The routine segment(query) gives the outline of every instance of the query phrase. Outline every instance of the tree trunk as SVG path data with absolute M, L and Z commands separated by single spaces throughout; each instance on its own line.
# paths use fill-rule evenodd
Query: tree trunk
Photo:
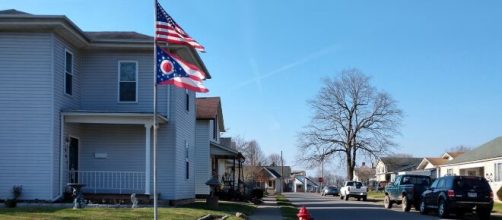
M 350 150 L 349 149 L 346 153 L 347 171 L 347 176 L 348 180 L 352 180 L 353 178 L 353 172 L 354 168 L 352 164 L 353 164 L 352 160 L 354 159 L 352 158 Z

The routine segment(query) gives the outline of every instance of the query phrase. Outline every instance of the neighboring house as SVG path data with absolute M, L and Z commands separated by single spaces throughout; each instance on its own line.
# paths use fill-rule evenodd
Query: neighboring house
M 244 166 L 244 174 L 246 182 L 249 188 L 259 188 L 267 190 L 271 192 L 276 192 L 287 191 L 288 187 L 288 184 L 290 184 L 291 168 L 290 166 L 283 166 L 285 167 L 277 166 Z
M 440 157 L 429 157 L 423 158 L 419 165 L 416 167 L 417 172 L 421 172 L 425 175 L 427 175 L 434 179 L 441 176 L 440 170 L 440 166 L 445 164 L 449 161 L 463 154 L 465 152 L 446 152 Z
M 399 172 L 416 170 L 415 169 L 423 158 L 403 157 L 381 157 L 377 163 L 376 168 L 376 181 L 381 182 L 392 182 L 396 176 Z
M 373 183 L 377 181 L 374 180 L 376 179 L 375 175 L 376 173 L 376 169 L 373 167 L 366 166 L 365 162 L 364 161 L 361 165 L 361 166 L 355 168 L 353 174 L 353 181 L 358 181 L 363 183 L 364 185 L 369 186 L 373 186 Z
M 209 187 L 205 184 L 213 175 L 217 176 L 218 180 L 222 183 L 224 191 L 232 191 L 237 190 L 239 186 L 243 181 L 243 172 L 242 165 L 244 158 L 234 147 L 230 138 L 224 138 L 220 137 L 221 133 L 225 132 L 224 121 L 221 104 L 221 99 L 218 97 L 203 97 L 196 99 L 196 118 L 197 116 L 196 127 L 195 174 L 196 195 L 202 197 L 209 195 L 210 191 Z
M 21 200 L 37 200 L 54 201 L 62 198 L 68 183 L 81 183 L 87 185 L 82 189 L 87 193 L 125 194 L 134 193 L 152 195 L 152 168 L 153 71 L 153 37 L 133 32 L 84 32 L 65 16 L 33 15 L 13 10 L 0 11 L 0 92 L 0 199 L 9 198 L 12 185 L 23 185 Z M 193 166 L 195 150 L 195 93 L 170 86 L 159 86 L 158 91 L 158 110 L 157 185 L 160 200 L 193 200 L 195 193 L 194 171 Z M 192 48 L 176 45 L 167 49 L 208 73 L 199 56 Z
M 440 172 L 441 176 L 450 175 L 461 175 L 485 177 L 489 182 L 495 195 L 502 185 L 502 137 L 498 137 L 470 151 L 466 152 L 462 155 L 440 166 Z
M 295 176 L 292 182 L 291 181 L 293 192 L 318 192 L 320 186 L 309 178 L 302 175 L 297 175 L 299 176 Z M 306 185 L 304 184 L 307 183 Z

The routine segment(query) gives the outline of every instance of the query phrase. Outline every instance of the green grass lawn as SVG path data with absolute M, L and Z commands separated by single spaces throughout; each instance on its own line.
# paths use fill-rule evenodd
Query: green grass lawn
M 299 209 L 290 202 L 285 196 L 281 195 L 277 195 L 276 197 L 277 205 L 280 206 L 281 211 L 283 218 L 283 219 L 290 220 L 294 220 L 298 219 L 296 215 L 298 213 Z
M 495 202 L 494 204 L 493 211 L 493 212 L 502 213 L 502 203 Z
M 0 219 L 84 219 L 153 219 L 153 208 L 140 208 L 136 209 L 124 208 L 88 208 L 76 210 L 69 208 L 54 208 L 43 207 L 39 208 L 0 208 Z M 251 204 L 221 203 L 218 210 L 209 210 L 205 208 L 205 202 L 198 202 L 184 206 L 163 208 L 163 207 L 158 209 L 159 215 L 159 219 L 196 219 L 208 214 L 223 215 L 230 215 L 230 219 L 236 220 L 240 218 L 235 217 L 235 212 L 241 212 L 247 215 L 251 214 L 254 210 L 255 206 Z
M 385 196 L 384 192 L 369 191 L 367 195 L 368 198 L 374 200 L 383 200 Z

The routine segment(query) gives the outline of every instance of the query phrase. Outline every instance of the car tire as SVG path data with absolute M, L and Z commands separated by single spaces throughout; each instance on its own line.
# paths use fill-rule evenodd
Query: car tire
M 408 199 L 407 196 L 403 196 L 401 202 L 401 204 L 403 212 L 409 212 L 411 208 L 411 204 Z
M 480 220 L 489 220 L 491 218 L 491 214 L 489 209 L 480 209 L 476 208 L 476 214 Z
M 344 199 L 347 201 L 348 201 L 349 197 L 349 195 L 345 195 Z
M 340 200 L 343 200 L 344 199 L 343 195 L 338 196 L 340 197 Z
M 425 201 L 422 199 L 421 203 L 420 201 L 419 210 L 420 214 L 425 215 L 426 215 L 428 211 Z
M 384 207 L 387 209 L 391 209 L 392 207 L 392 201 L 389 196 L 390 195 L 386 195 L 384 199 Z
M 363 196 L 362 200 L 363 198 L 363 201 L 367 201 L 367 196 Z
M 446 203 L 447 202 L 443 199 L 440 199 L 438 205 L 438 214 L 440 218 L 444 218 L 448 217 L 449 213 L 448 214 L 448 209 Z

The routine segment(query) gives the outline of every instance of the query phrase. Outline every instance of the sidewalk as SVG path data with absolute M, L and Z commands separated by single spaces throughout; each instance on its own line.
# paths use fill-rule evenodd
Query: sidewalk
M 277 205 L 275 196 L 270 196 L 268 197 L 264 197 L 263 200 L 263 204 L 257 206 L 257 208 L 254 213 L 250 216 L 249 217 L 250 220 L 282 220 L 282 216 L 279 205 L 278 207 Z

